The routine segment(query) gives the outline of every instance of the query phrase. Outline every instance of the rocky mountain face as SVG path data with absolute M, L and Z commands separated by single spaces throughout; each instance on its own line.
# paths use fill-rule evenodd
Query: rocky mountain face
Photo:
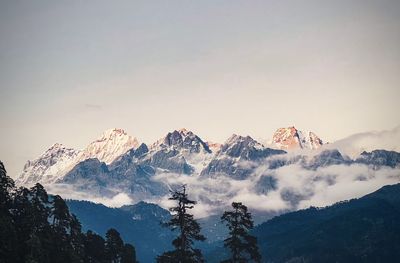
M 21 174 L 17 180 L 17 184 L 25 185 L 29 185 L 38 182 L 47 183 L 51 183 L 62 177 L 64 175 L 64 171 L 70 167 L 72 168 L 81 152 L 64 146 L 64 145 L 57 143 L 53 145 L 40 156 L 36 159 L 32 161 L 28 161 L 25 165 Z
M 185 129 L 180 129 L 169 133 L 163 138 L 151 145 L 147 160 L 147 164 L 161 169 L 180 174 L 190 174 L 201 169 L 212 155 L 212 152 L 206 143 L 198 136 L 192 132 Z
M 324 143 L 315 133 L 311 132 L 305 132 L 298 130 L 293 126 L 286 128 L 279 128 L 274 134 L 272 140 L 273 144 L 280 149 L 288 150 L 301 149 L 317 149 L 321 147 Z
M 25 165 L 23 171 L 17 180 L 17 184 L 30 185 L 38 182 L 43 184 L 47 184 L 61 181 L 65 175 L 73 169 L 79 163 L 84 162 L 85 167 L 90 163 L 93 167 L 94 161 L 85 162 L 87 160 L 94 159 L 107 164 L 111 164 L 116 159 L 129 150 L 134 149 L 138 147 L 138 140 L 130 136 L 122 129 L 112 129 L 104 132 L 99 138 L 92 142 L 83 150 L 77 150 L 70 148 L 66 148 L 63 144 L 56 143 L 43 153 L 40 157 L 33 161 L 28 161 Z
M 106 131 L 97 139 L 88 145 L 81 153 L 79 160 L 81 161 L 92 158 L 95 158 L 102 162 L 109 164 L 117 158 L 129 150 L 137 148 L 139 144 L 136 138 L 128 135 L 124 130 L 120 129 L 111 129 Z
M 400 161 L 400 153 L 393 151 L 377 150 L 375 150 L 371 152 L 362 152 L 360 156 L 356 159 L 356 162 L 371 165 L 375 167 L 385 166 L 392 167 L 392 168 L 399 167 Z
M 221 147 L 214 157 L 201 173 L 202 176 L 215 176 L 219 174 L 227 175 L 235 179 L 244 179 L 259 165 L 261 161 L 270 156 L 287 153 L 285 151 L 266 148 L 255 140 L 248 136 L 245 137 L 237 135 L 232 135 Z

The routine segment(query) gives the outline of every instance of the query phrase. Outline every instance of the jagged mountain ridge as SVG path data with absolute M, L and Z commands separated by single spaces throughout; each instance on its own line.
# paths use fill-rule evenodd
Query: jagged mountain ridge
M 80 151 L 70 148 L 68 148 L 61 144 L 56 143 L 47 150 L 38 158 L 32 161 L 28 161 L 25 165 L 21 174 L 17 180 L 17 184 L 33 184 L 37 182 L 48 183 L 54 182 L 60 178 L 64 175 L 64 170 L 68 167 L 73 167 L 80 155 Z
M 111 164 L 116 159 L 128 151 L 137 148 L 139 143 L 136 138 L 129 136 L 123 129 L 111 129 L 105 131 L 100 137 L 92 142 L 83 150 L 77 150 L 65 147 L 64 145 L 57 143 L 53 145 L 34 161 L 28 161 L 25 165 L 23 170 L 16 183 L 23 185 L 32 184 L 39 182 L 44 184 L 53 183 L 61 179 L 79 163 L 89 159 L 96 159 L 107 164 Z
M 59 182 L 75 183 L 82 179 L 91 181 L 101 185 L 106 185 L 110 179 L 116 181 L 138 181 L 130 184 L 131 191 L 144 191 L 143 182 L 154 186 L 150 179 L 157 173 L 198 174 L 202 176 L 214 176 L 220 174 L 224 174 L 236 179 L 244 179 L 262 162 L 270 156 L 278 156 L 268 161 L 270 169 L 276 168 L 298 162 L 302 163 L 304 167 L 312 169 L 321 166 L 349 163 L 353 162 L 346 156 L 342 156 L 338 151 L 328 150 L 318 153 L 311 160 L 304 156 L 298 155 L 291 159 L 285 157 L 279 158 L 286 151 L 269 149 L 249 136 L 232 135 L 224 144 L 208 143 L 192 132 L 185 129 L 176 130 L 168 133 L 166 136 L 149 146 L 143 143 L 139 145 L 138 140 L 121 129 L 112 129 L 103 133 L 99 138 L 88 145 L 84 150 L 80 151 L 68 148 L 60 144 L 55 144 L 36 160 L 27 162 L 21 175 L 16 182 L 20 184 L 33 184 L 37 182 L 48 184 Z M 359 163 L 373 163 L 377 166 L 387 165 L 394 168 L 399 162 L 395 152 L 391 154 L 380 154 L 376 152 L 370 154 L 364 153 L 355 161 Z M 284 128 L 298 135 L 301 133 L 295 127 Z
M 306 132 L 301 131 L 297 129 L 293 126 L 286 128 L 279 128 L 274 134 L 272 140 L 272 144 L 279 148 L 284 150 L 305 149 L 319 149 L 324 143 L 315 133 L 310 131 Z

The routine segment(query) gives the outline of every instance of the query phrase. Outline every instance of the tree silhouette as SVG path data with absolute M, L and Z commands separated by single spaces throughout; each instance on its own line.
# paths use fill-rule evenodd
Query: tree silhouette
M 121 261 L 122 256 L 124 249 L 124 244 L 122 240 L 118 231 L 112 228 L 107 231 L 106 236 L 106 241 L 105 245 L 106 253 L 107 258 L 113 263 L 116 263 Z
M 77 217 L 69 212 L 69 208 L 60 196 L 49 197 L 43 186 L 38 184 L 29 189 L 22 187 L 16 189 L 14 182 L 6 173 L 3 163 L 0 160 L 0 263 L 63 263 L 87 263 L 136 263 L 136 257 L 135 248 L 129 244 L 124 244 L 118 232 L 114 229 L 110 229 L 107 233 L 107 242 L 100 236 L 90 231 L 86 234 L 82 233 L 82 227 Z M 114 256 L 108 259 L 106 252 Z
M 188 213 L 188 209 L 193 209 L 196 202 L 189 199 L 186 191 L 186 187 L 184 184 L 181 190 L 176 190 L 170 193 L 172 195 L 169 199 L 177 202 L 177 206 L 168 209 L 173 213 L 171 220 L 165 224 L 173 230 L 179 230 L 179 235 L 172 243 L 176 250 L 168 251 L 157 257 L 157 262 L 162 263 L 173 263 L 171 262 L 179 263 L 200 262 L 204 262 L 201 250 L 193 248 L 193 241 L 204 241 L 205 237 L 200 232 L 201 229 L 199 224 L 194 220 L 193 215 Z
M 13 202 L 11 194 L 15 187 L 14 182 L 11 178 L 7 176 L 5 167 L 0 160 L 0 238 L 0 262 L 13 262 L 16 260 L 17 256 L 15 248 L 17 247 L 17 235 L 14 223 L 10 209 L 12 208 Z
M 123 250 L 121 259 L 121 263 L 136 263 L 136 252 L 134 246 L 133 246 L 129 244 L 125 244 L 123 248 Z
M 257 239 L 253 236 L 248 233 L 254 226 L 251 215 L 248 211 L 246 206 L 239 202 L 232 202 L 233 211 L 225 211 L 222 217 L 221 216 L 221 221 L 226 223 L 226 224 L 229 229 L 229 237 L 224 240 L 224 246 L 230 249 L 232 256 L 231 258 L 221 262 L 228 263 L 244 263 L 252 261 L 257 262 L 261 262 L 261 256 L 258 250 L 257 243 Z
M 101 263 L 106 262 L 105 247 L 105 240 L 101 236 L 94 233 L 91 230 L 87 231 L 86 236 L 84 243 L 85 255 L 85 262 L 96 263 Z

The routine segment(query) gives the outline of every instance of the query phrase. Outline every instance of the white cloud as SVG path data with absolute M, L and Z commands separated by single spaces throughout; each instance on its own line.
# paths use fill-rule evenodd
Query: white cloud
M 378 149 L 390 150 L 400 152 L 400 126 L 399 126 L 391 130 L 383 131 L 377 131 L 361 133 L 352 135 L 348 137 L 337 141 L 331 144 L 326 145 L 324 148 L 337 149 L 341 152 L 352 157 L 355 157 L 364 151 L 370 151 Z
M 100 203 L 110 207 L 120 207 L 124 205 L 129 205 L 135 203 L 131 196 L 124 192 L 120 192 L 116 189 L 108 194 L 107 195 L 99 193 L 88 191 L 83 191 L 78 189 L 71 185 L 65 184 L 52 184 L 50 185 L 45 185 L 46 190 L 51 194 L 60 194 L 63 198 L 68 199 L 81 200 L 85 200 L 90 201 L 96 203 Z
M 186 184 L 190 197 L 198 202 L 193 212 L 196 217 L 203 217 L 211 214 L 220 213 L 230 206 L 231 202 L 242 202 L 252 210 L 267 212 L 275 212 L 299 209 L 311 206 L 326 206 L 341 201 L 363 196 L 376 190 L 385 185 L 400 183 L 400 169 L 396 168 L 383 167 L 379 169 L 375 169 L 364 164 L 340 165 L 334 165 L 313 170 L 306 169 L 298 163 L 284 166 L 275 170 L 268 170 L 261 166 L 247 180 L 234 180 L 226 176 L 208 177 L 204 178 L 197 175 L 192 176 L 173 174 L 161 174 L 156 176 L 155 180 L 164 182 L 173 187 L 182 184 Z M 255 190 L 259 185 L 259 180 L 262 174 L 266 174 L 277 180 L 276 188 L 264 193 L 259 193 Z M 170 207 L 175 204 L 165 196 L 159 204 L 166 208 Z

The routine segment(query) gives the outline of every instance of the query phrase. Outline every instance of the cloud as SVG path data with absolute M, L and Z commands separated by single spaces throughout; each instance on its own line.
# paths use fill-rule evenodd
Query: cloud
M 343 139 L 337 141 L 331 144 L 326 145 L 324 148 L 333 149 L 337 149 L 341 152 L 352 157 L 355 157 L 364 151 L 371 151 L 377 149 L 382 149 L 395 151 L 400 152 L 400 126 L 398 126 L 392 130 L 380 131 L 368 132 L 355 134 Z
M 261 165 L 245 180 L 235 180 L 223 175 L 212 177 L 202 177 L 198 175 L 191 176 L 165 173 L 154 176 L 154 180 L 168 184 L 172 188 L 182 184 L 186 184 L 190 198 L 199 202 L 193 212 L 196 217 L 202 217 L 214 214 L 219 214 L 230 206 L 231 202 L 241 202 L 248 206 L 252 211 L 267 212 L 280 212 L 305 208 L 312 206 L 323 207 L 341 201 L 363 196 L 376 190 L 385 185 L 400 183 L 400 169 L 387 167 L 378 168 L 362 164 L 345 164 L 323 167 L 313 170 L 304 168 L 299 162 L 270 171 L 267 166 Z M 168 208 L 175 204 L 166 196 L 158 203 L 163 207 Z M 259 188 L 265 188 L 265 192 L 258 191 Z M 272 189 L 269 185 L 269 182 L 275 185 Z M 269 179 L 265 185 L 265 178 Z
M 102 193 L 98 193 L 91 191 L 83 191 L 78 189 L 72 185 L 64 184 L 50 184 L 45 186 L 46 190 L 51 194 L 60 194 L 63 198 L 68 199 L 81 200 L 85 200 L 90 201 L 96 203 L 100 203 L 110 207 L 120 207 L 124 205 L 129 205 L 135 203 L 135 200 L 131 196 L 124 192 L 120 192 L 118 189 L 114 189 L 107 194 Z

